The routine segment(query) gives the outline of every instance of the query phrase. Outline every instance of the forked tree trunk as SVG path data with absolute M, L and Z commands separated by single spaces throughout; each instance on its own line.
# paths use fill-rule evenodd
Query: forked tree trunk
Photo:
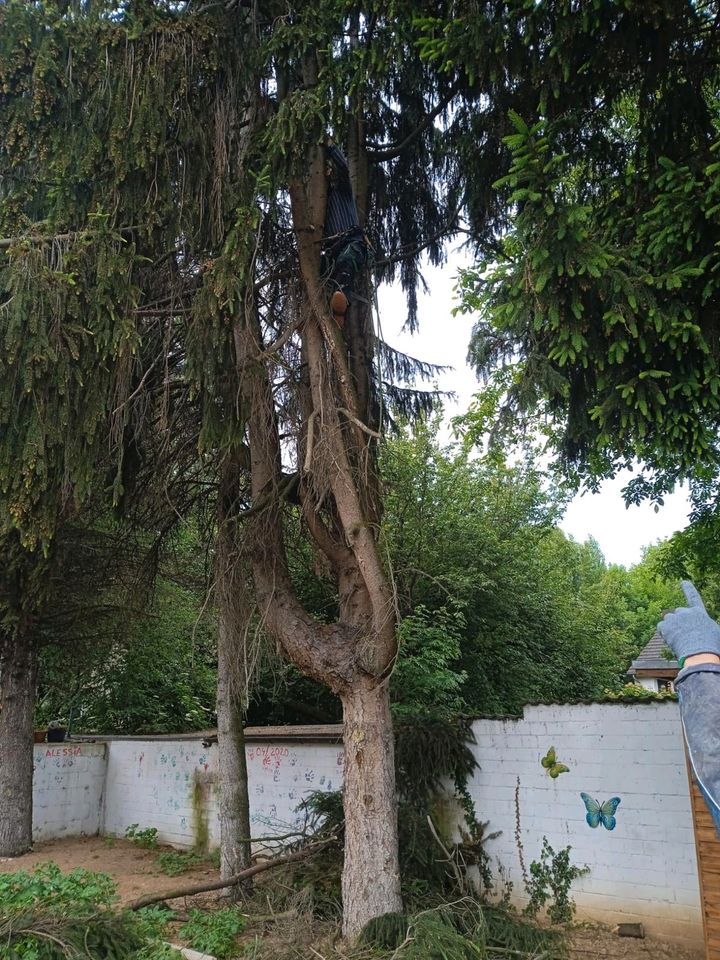
M 37 652 L 35 644 L 29 641 L 21 641 L 8 637 L 0 637 L 0 857 L 15 857 L 27 852 L 32 847 L 32 810 L 34 709 L 36 698 Z
M 345 842 L 342 880 L 343 898 L 343 930 L 346 936 L 354 936 L 360 931 L 369 918 L 402 910 L 397 839 L 397 801 L 395 788 L 394 741 L 388 683 L 359 682 L 342 695 L 344 722 L 344 782 Z
M 219 613 L 218 618 L 218 670 L 217 695 L 220 851 L 220 875 L 222 880 L 236 875 L 251 865 L 249 800 L 243 719 L 247 680 L 245 641 L 248 609 L 244 570 L 239 558 L 237 519 L 240 469 L 235 458 L 229 454 L 221 467 L 219 495 L 216 576 Z M 252 879 L 230 889 L 230 896 L 238 898 L 252 886 Z
M 367 325 L 362 326 L 367 343 L 360 343 L 360 335 L 348 341 L 332 317 L 319 271 L 326 203 L 326 164 L 318 128 L 305 165 L 288 183 L 303 294 L 295 318 L 303 367 L 295 382 L 297 405 L 287 405 L 282 392 L 276 395 L 272 369 L 277 361 L 265 343 L 262 323 L 250 286 L 234 331 L 240 390 L 248 419 L 252 505 L 247 524 L 259 614 L 266 632 L 281 644 L 289 658 L 307 675 L 327 685 L 343 701 L 345 725 L 345 855 L 343 873 L 344 935 L 353 938 L 374 917 L 401 909 L 392 726 L 387 681 L 397 651 L 394 598 L 378 545 L 379 495 L 374 475 L 376 431 L 368 426 L 372 419 L 372 341 Z M 291 492 L 300 504 L 303 519 L 317 552 L 329 563 L 337 580 L 340 617 L 335 623 L 318 623 L 302 605 L 292 584 L 284 536 L 284 500 Z M 279 420 L 299 412 L 296 454 L 297 473 L 289 484 L 283 473 L 283 457 Z M 301 73 L 305 89 L 318 83 L 318 58 L 311 52 L 302 58 Z M 278 73 L 278 98 L 283 101 L 290 88 L 290 77 Z

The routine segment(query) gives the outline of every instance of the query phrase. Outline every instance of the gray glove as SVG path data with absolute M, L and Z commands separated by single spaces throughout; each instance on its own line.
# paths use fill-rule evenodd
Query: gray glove
M 710 653 L 720 655 L 720 627 L 708 614 L 699 593 L 690 581 L 682 581 L 682 588 L 689 606 L 680 608 L 668 614 L 658 625 L 658 631 L 666 642 L 672 649 L 678 660 L 702 653 Z

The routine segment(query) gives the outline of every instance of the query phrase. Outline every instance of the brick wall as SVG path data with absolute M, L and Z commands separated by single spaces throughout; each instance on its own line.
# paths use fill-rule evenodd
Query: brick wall
M 122 836 L 129 824 L 138 823 L 141 828 L 156 827 L 161 841 L 181 847 L 191 847 L 196 843 L 199 829 L 207 828 L 212 846 L 220 842 L 217 818 L 217 746 L 203 747 L 200 740 L 110 740 L 103 831 Z M 284 834 L 302 825 L 303 815 L 296 808 L 307 794 L 313 791 L 339 789 L 342 784 L 342 748 L 330 742 L 299 742 L 292 740 L 274 739 L 247 743 L 252 834 L 257 837 Z
M 651 935 L 701 943 L 702 925 L 690 802 L 678 708 L 674 701 L 630 705 L 625 703 L 527 707 L 521 720 L 479 720 L 472 725 L 478 744 L 473 748 L 480 767 L 469 786 L 480 819 L 489 821 L 488 831 L 503 831 L 488 847 L 495 869 L 500 862 L 513 884 L 513 897 L 520 905 L 526 900 L 515 835 L 516 815 L 515 793 L 519 777 L 520 834 L 526 866 L 539 857 L 544 835 L 556 851 L 570 844 L 572 863 L 590 866 L 590 874 L 574 882 L 573 893 L 580 917 L 612 922 L 642 921 Z M 602 802 L 613 796 L 621 797 L 615 830 L 589 827 L 581 791 Z M 553 780 L 539 762 L 554 745 L 558 759 L 571 769 Z
M 33 837 L 39 841 L 68 836 L 94 835 L 100 831 L 106 768 L 106 745 L 102 743 L 35 744 L 34 751 L 33 797 Z
M 479 819 L 489 821 L 488 832 L 502 831 L 488 846 L 496 876 L 501 863 L 519 906 L 526 900 L 515 835 L 515 791 L 519 777 L 520 834 L 526 867 L 540 855 L 544 835 L 557 851 L 569 844 L 573 863 L 590 866 L 590 874 L 572 885 L 579 917 L 611 922 L 642 921 L 650 935 L 699 944 L 703 936 L 691 811 L 678 707 L 674 702 L 526 707 L 523 718 L 477 720 L 473 726 L 477 742 L 474 751 L 480 766 L 469 785 Z M 217 844 L 217 746 L 203 747 L 200 739 L 110 739 L 105 743 L 35 747 L 35 822 L 37 839 L 99 832 L 122 835 L 130 824 L 157 828 L 161 841 L 190 848 L 205 827 L 212 845 Z M 303 821 L 297 805 L 310 791 L 338 789 L 342 782 L 342 749 L 335 741 L 284 736 L 276 729 L 265 739 L 254 738 L 247 745 L 252 831 L 256 837 L 289 832 Z M 614 796 L 621 797 L 615 830 L 588 827 L 581 791 L 602 802 Z M 551 746 L 569 770 L 553 781 L 539 762 Z

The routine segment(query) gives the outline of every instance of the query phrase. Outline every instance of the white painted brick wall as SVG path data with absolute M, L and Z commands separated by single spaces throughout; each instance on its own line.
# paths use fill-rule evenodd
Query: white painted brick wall
M 193 801 L 195 784 L 200 783 L 203 816 L 209 828 L 211 847 L 220 843 L 217 816 L 217 746 L 203 747 L 201 741 L 179 740 L 114 740 L 110 743 L 103 827 L 104 833 L 122 835 L 130 824 L 137 823 L 142 828 L 157 827 L 160 841 L 182 847 L 192 847 L 196 841 L 196 816 Z M 342 749 L 333 743 L 272 740 L 247 744 L 247 754 L 252 835 L 258 837 L 285 834 L 303 822 L 303 814 L 296 809 L 304 797 L 315 790 L 335 790 L 342 786 Z
M 106 768 L 106 745 L 102 743 L 62 744 L 34 745 L 33 804 L 33 836 L 39 841 L 68 836 L 93 835 L 99 833 Z
M 480 766 L 469 786 L 480 820 L 488 820 L 488 832 L 503 831 L 488 847 L 495 869 L 500 863 L 513 884 L 513 899 L 521 906 L 526 900 L 515 835 L 515 788 L 519 776 L 521 836 L 526 867 L 540 855 L 544 835 L 556 851 L 570 844 L 572 863 L 590 866 L 590 874 L 574 882 L 573 891 L 579 917 L 613 922 L 641 920 L 651 935 L 700 943 L 703 934 L 691 813 L 678 706 L 673 701 L 648 704 L 606 704 L 527 707 L 521 720 L 477 720 L 472 726 L 478 743 L 473 749 Z M 587 826 L 581 791 L 602 802 L 615 795 L 621 798 L 614 831 Z M 553 781 L 539 762 L 553 745 L 558 759 L 571 769 Z
M 469 785 L 479 819 L 489 821 L 488 832 L 502 831 L 487 847 L 495 870 L 500 863 L 513 886 L 513 897 L 520 906 L 526 901 L 515 836 L 515 787 L 519 776 L 521 836 L 526 866 L 539 857 L 545 835 L 556 851 L 570 844 L 572 861 L 592 870 L 572 886 L 580 917 L 612 922 L 643 921 L 650 935 L 700 943 L 702 927 L 691 811 L 678 707 L 673 701 L 648 704 L 606 704 L 527 707 L 521 720 L 478 720 L 472 726 L 478 743 L 473 749 L 480 766 Z M 37 839 L 99 832 L 122 835 L 130 824 L 158 828 L 160 841 L 187 848 L 195 843 L 193 800 L 194 783 L 201 786 L 201 812 L 208 826 L 211 845 L 217 845 L 217 746 L 204 748 L 200 740 L 114 740 L 105 743 L 35 747 L 35 826 Z M 252 831 L 254 837 L 286 833 L 303 820 L 296 807 L 310 791 L 338 789 L 342 784 L 342 750 L 336 743 L 275 739 L 247 744 Z M 587 826 L 581 790 L 602 801 L 616 795 L 621 798 L 615 831 Z M 570 770 L 552 781 L 539 762 L 551 745 Z

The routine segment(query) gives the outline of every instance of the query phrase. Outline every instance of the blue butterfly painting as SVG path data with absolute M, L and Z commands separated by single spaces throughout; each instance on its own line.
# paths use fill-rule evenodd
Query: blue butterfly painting
M 622 799 L 618 797 L 610 798 L 601 804 L 586 793 L 580 793 L 581 797 L 585 805 L 587 811 L 586 816 L 586 821 L 591 828 L 597 828 L 601 822 L 607 830 L 613 830 L 616 825 L 616 819 L 614 815 Z

